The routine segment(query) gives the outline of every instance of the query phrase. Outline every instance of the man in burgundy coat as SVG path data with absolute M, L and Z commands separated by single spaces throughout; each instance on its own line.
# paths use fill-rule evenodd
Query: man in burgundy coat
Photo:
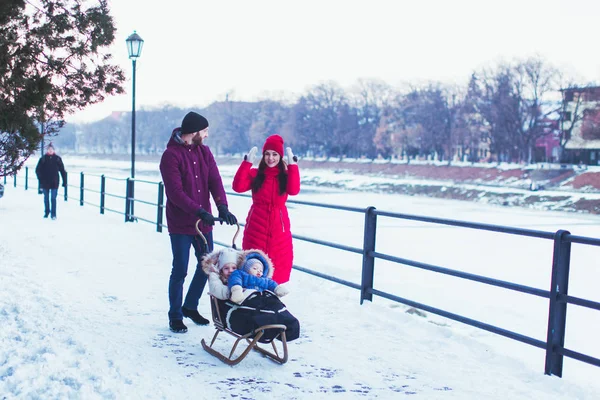
M 169 325 L 172 332 L 182 333 L 187 332 L 187 328 L 183 323 L 183 317 L 189 318 L 196 324 L 205 325 L 210 322 L 200 315 L 197 308 L 208 277 L 201 269 L 201 258 L 205 253 L 213 251 L 212 227 L 216 221 L 211 212 L 210 194 L 217 206 L 220 218 L 230 225 L 238 223 L 236 217 L 229 211 L 226 196 L 221 177 L 212 153 L 202 142 L 208 137 L 208 120 L 196 112 L 189 112 L 184 118 L 180 127 L 174 130 L 161 159 L 160 169 L 167 197 L 166 216 L 173 256 L 173 261 L 169 284 Z M 196 269 L 184 301 L 183 299 L 183 285 L 187 273 L 191 246 L 193 246 L 197 260 Z M 207 249 L 196 235 L 195 225 L 198 219 L 202 220 L 201 229 L 208 242 Z

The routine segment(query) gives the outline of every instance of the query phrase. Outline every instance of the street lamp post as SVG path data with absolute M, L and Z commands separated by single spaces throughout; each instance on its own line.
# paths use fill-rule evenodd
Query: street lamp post
M 40 123 L 40 132 L 41 136 L 40 149 L 40 157 L 43 157 L 44 155 L 44 128 L 43 123 Z M 38 194 L 43 194 L 43 190 L 42 190 L 40 181 L 38 179 Z
M 133 72 L 132 81 L 132 124 L 131 147 L 131 179 L 134 180 L 135 176 L 135 121 L 135 100 L 136 78 L 136 61 L 141 55 L 144 40 L 134 31 L 126 40 L 129 57 L 132 61 Z M 130 208 L 130 212 L 131 218 L 127 218 L 132 222 L 134 213 L 134 201 L 131 199 Z M 134 196 L 134 184 L 132 180 L 129 194 L 132 199 Z

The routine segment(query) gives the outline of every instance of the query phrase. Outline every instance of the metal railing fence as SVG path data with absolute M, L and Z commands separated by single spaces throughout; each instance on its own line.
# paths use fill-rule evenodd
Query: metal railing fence
M 287 203 L 310 207 L 328 208 L 347 212 L 364 214 L 363 248 L 361 248 L 294 234 L 294 239 L 362 255 L 361 283 L 352 282 L 298 265 L 292 266 L 296 270 L 359 290 L 361 305 L 365 300 L 372 301 L 374 295 L 426 311 L 536 347 L 546 351 L 544 374 L 562 376 L 563 368 L 563 358 L 567 357 L 600 367 L 599 358 L 564 347 L 567 322 L 566 313 L 568 304 L 593 310 L 600 311 L 600 302 L 568 295 L 572 243 L 600 247 L 600 239 L 573 235 L 565 230 L 550 232 L 487 224 L 382 211 L 373 207 L 359 208 L 288 199 Z M 424 223 L 450 226 L 553 241 L 551 284 L 549 290 L 541 289 L 403 258 L 376 251 L 377 227 L 378 217 L 417 221 Z M 525 335 L 379 290 L 374 287 L 375 259 L 384 260 L 403 265 L 547 299 L 549 308 L 546 340 L 542 341 Z M 167 226 L 163 223 L 164 205 L 164 183 L 127 178 L 122 179 L 80 172 L 79 185 L 67 185 L 64 189 L 64 198 L 78 201 L 81 206 L 88 204 L 99 208 L 102 215 L 107 210 L 124 215 L 125 222 L 140 221 L 155 225 L 158 233 Z M 153 202 L 132 197 L 135 184 L 157 185 L 157 201 Z M 132 211 L 134 202 L 156 208 L 156 219 L 152 220 L 134 215 Z M 123 195 L 107 192 L 107 181 L 124 183 Z M 123 201 L 123 212 L 106 206 L 107 197 Z M 86 177 L 99 178 L 99 189 L 94 189 L 86 183 Z M 86 193 L 96 193 L 99 197 L 99 205 L 86 200 Z M 79 197 L 68 197 L 68 187 L 79 189 Z M 29 171 L 25 168 L 24 186 L 26 191 L 29 186 Z M 250 197 L 249 195 L 227 192 L 232 196 Z M 17 188 L 17 174 L 12 185 Z M 225 247 L 229 244 L 214 242 Z M 6 185 L 8 177 L 3 177 Z

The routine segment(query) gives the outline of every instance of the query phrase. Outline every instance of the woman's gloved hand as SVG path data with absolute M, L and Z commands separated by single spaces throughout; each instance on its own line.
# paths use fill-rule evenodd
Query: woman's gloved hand
M 256 146 L 255 146 L 250 149 L 250 151 L 244 156 L 244 160 L 250 162 L 250 163 L 254 163 L 258 149 Z
M 297 163 L 298 159 L 297 156 L 294 155 L 291 148 L 287 146 L 286 151 L 287 157 L 287 161 L 288 165 L 292 165 Z

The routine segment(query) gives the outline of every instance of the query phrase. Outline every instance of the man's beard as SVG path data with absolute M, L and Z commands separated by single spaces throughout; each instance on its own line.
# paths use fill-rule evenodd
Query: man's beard
M 201 135 L 199 134 L 198 134 L 192 138 L 192 143 L 196 145 L 202 145 L 203 143 L 203 139 Z

